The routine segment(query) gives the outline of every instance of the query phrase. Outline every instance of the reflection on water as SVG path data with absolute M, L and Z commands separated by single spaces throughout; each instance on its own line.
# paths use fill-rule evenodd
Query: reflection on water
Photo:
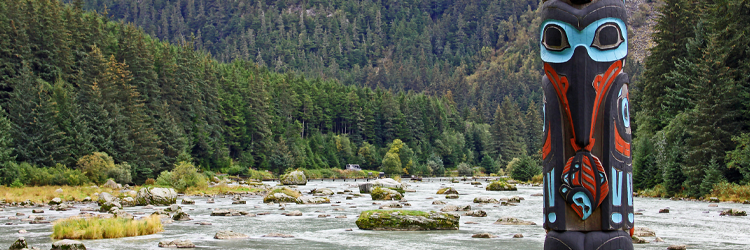
M 542 226 L 542 197 L 530 195 L 543 192 L 541 187 L 519 187 L 517 192 L 491 192 L 464 182 L 453 184 L 435 179 L 425 179 L 425 182 L 410 183 L 410 188 L 418 191 L 406 193 L 405 197 L 411 205 L 405 209 L 429 211 L 440 209 L 444 205 L 432 205 L 433 200 L 442 200 L 448 205 L 470 205 L 475 210 L 485 210 L 489 216 L 481 218 L 462 216 L 460 230 L 453 231 L 404 232 L 370 231 L 358 230 L 354 222 L 361 211 L 379 208 L 367 195 L 345 201 L 346 195 L 335 195 L 331 197 L 332 204 L 308 205 L 286 204 L 286 211 L 281 211 L 278 204 L 270 205 L 263 204 L 261 196 L 245 197 L 246 205 L 232 205 L 231 197 L 217 198 L 215 204 L 206 204 L 206 198 L 194 198 L 196 205 L 180 205 L 195 220 L 165 225 L 165 232 L 154 235 L 115 239 L 93 240 L 83 241 L 88 249 L 157 249 L 160 240 L 189 239 L 200 248 L 223 249 L 453 249 L 542 249 L 545 232 Z M 688 244 L 690 249 L 750 249 L 750 217 L 719 217 L 719 211 L 731 208 L 750 210 L 750 205 L 720 203 L 718 207 L 709 208 L 707 203 L 663 200 L 648 198 L 635 198 L 636 209 L 644 214 L 636 217 L 636 226 L 645 226 L 654 230 L 665 242 L 637 245 L 635 249 L 664 249 L 671 244 Z M 0 248 L 7 247 L 20 236 L 25 237 L 29 245 L 47 249 L 51 247 L 51 225 L 34 225 L 6 218 L 20 212 L 30 216 L 32 208 L 6 208 L 0 214 Z M 314 188 L 327 187 L 335 192 L 349 189 L 357 193 L 356 182 L 338 180 L 334 182 L 316 180 L 298 188 L 304 193 Z M 525 198 L 518 206 L 498 206 L 494 204 L 473 204 L 473 198 L 480 196 L 490 196 L 498 199 L 515 195 Z M 271 212 L 257 217 L 210 217 L 210 211 L 215 208 L 229 208 L 248 211 L 252 213 Z M 537 226 L 515 226 L 493 225 L 494 220 L 506 216 L 537 222 Z M 231 230 L 249 235 L 250 239 L 230 240 L 213 240 L 214 233 L 221 230 Z M 434 194 L 442 186 L 451 186 L 458 190 L 461 198 L 448 200 L 442 195 Z M 60 212 L 46 210 L 42 215 L 52 220 L 76 215 L 80 211 L 75 210 Z M 274 232 L 295 235 L 294 239 L 266 238 L 261 236 Z M 475 239 L 470 236 L 477 233 L 490 233 L 500 237 L 491 239 Z M 295 210 L 301 211 L 304 216 L 288 217 L 280 214 Z M 125 208 L 130 212 L 151 212 L 141 207 Z M 667 207 L 671 209 L 670 214 L 659 214 L 658 209 Z M 525 238 L 517 239 L 511 238 L 516 233 L 522 233 Z M 203 221 L 212 222 L 207 226 L 196 225 Z M 318 218 L 318 214 L 330 214 L 328 218 Z M 16 233 L 21 229 L 28 230 L 26 234 Z M 463 224 L 470 220 L 479 224 Z M 333 218 L 343 214 L 348 218 Z M 9 221 L 18 225 L 5 225 Z M 266 182 L 271 186 L 277 183 Z

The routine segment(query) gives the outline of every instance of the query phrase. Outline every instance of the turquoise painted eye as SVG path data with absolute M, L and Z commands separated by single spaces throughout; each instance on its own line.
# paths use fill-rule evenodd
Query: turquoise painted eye
M 623 98 L 622 101 L 621 106 L 622 110 L 621 112 L 623 121 L 626 128 L 629 128 L 630 124 L 629 104 L 628 98 Z

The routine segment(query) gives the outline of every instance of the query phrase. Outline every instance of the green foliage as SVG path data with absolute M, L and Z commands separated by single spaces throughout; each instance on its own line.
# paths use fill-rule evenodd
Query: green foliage
M 132 180 L 131 175 L 132 167 L 127 163 L 115 164 L 113 158 L 108 155 L 108 154 L 100 152 L 96 152 L 82 157 L 78 160 L 77 165 L 78 169 L 82 172 L 92 181 L 98 184 L 103 184 L 107 179 L 111 178 L 118 183 L 130 183 Z
M 727 153 L 728 163 L 728 167 L 734 169 L 738 170 L 743 176 L 743 183 L 750 184 L 750 133 L 744 133 L 739 136 L 733 137 L 733 141 L 737 143 L 737 145 L 735 149 Z
M 444 167 L 442 159 L 437 155 L 436 154 L 432 154 L 427 162 L 427 166 L 430 168 L 431 172 L 434 176 L 444 176 L 445 172 L 445 167 Z
M 59 185 L 80 186 L 90 183 L 89 179 L 81 171 L 68 168 L 59 164 L 53 167 L 37 167 L 25 162 L 20 164 L 10 161 L 0 173 L 1 184 L 15 187 L 27 185 L 34 186 Z
M 713 192 L 713 189 L 715 185 L 726 181 L 723 176 L 718 164 L 715 160 L 711 160 L 710 164 L 707 169 L 706 174 L 702 181 L 700 185 L 700 191 L 702 197 Z
M 473 176 L 474 173 L 473 170 L 469 164 L 465 163 L 460 163 L 458 167 L 458 172 L 460 176 Z
M 523 155 L 525 156 L 520 157 L 518 161 L 514 161 L 514 163 L 512 167 L 511 176 L 513 179 L 521 181 L 530 181 L 535 176 L 541 174 L 541 167 L 529 156 Z
M 188 188 L 191 187 L 202 189 L 207 187 L 207 180 L 205 176 L 198 172 L 197 168 L 192 163 L 184 162 L 177 163 L 172 171 L 165 171 L 160 174 L 155 183 L 160 186 L 169 186 L 175 188 L 175 190 L 182 193 Z

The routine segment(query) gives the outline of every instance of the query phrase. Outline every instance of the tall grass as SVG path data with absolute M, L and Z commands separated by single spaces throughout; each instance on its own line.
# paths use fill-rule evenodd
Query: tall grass
M 0 200 L 4 200 L 9 203 L 29 200 L 33 202 L 41 202 L 45 203 L 54 198 L 58 197 L 65 201 L 81 201 L 87 196 L 95 200 L 98 198 L 93 195 L 96 193 L 107 192 L 113 194 L 127 195 L 127 193 L 121 193 L 113 191 L 112 189 L 103 187 L 99 188 L 76 186 L 40 186 L 18 187 L 12 187 L 0 186 Z M 58 189 L 63 189 L 62 193 L 54 192 Z
M 62 219 L 54 222 L 52 239 L 94 239 L 115 238 L 128 237 L 153 234 L 158 233 L 163 231 L 163 226 L 159 217 L 154 214 L 149 217 L 139 220 L 120 218 L 112 218 L 102 219 L 94 217 L 92 218 L 72 218 Z
M 297 169 L 304 172 L 306 178 L 311 179 L 317 179 L 340 178 L 345 178 L 349 179 L 360 178 L 365 178 L 369 177 L 368 173 L 373 173 L 372 176 L 377 177 L 379 173 L 378 171 L 365 170 L 359 171 L 345 170 L 332 168 L 324 169 L 307 169 L 301 168 Z
M 712 192 L 708 197 L 717 197 L 721 200 L 726 201 L 734 201 L 741 202 L 746 200 L 750 200 L 750 185 L 742 185 L 731 183 L 722 182 L 714 185 Z

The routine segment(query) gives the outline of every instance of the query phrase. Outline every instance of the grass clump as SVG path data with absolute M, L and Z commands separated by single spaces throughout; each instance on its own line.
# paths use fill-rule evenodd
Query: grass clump
M 731 201 L 742 202 L 746 200 L 750 200 L 750 185 L 741 185 L 733 183 L 722 182 L 714 185 L 713 189 L 710 195 L 706 195 L 709 197 L 717 197 L 723 201 Z
M 96 200 L 95 193 L 107 192 L 113 194 L 129 195 L 125 193 L 116 192 L 109 188 L 105 188 L 74 186 L 42 186 L 20 187 L 12 187 L 0 186 L 0 200 L 4 200 L 9 203 L 26 201 L 27 200 L 34 202 L 47 203 L 52 199 L 58 197 L 65 201 L 81 201 L 86 197 L 90 197 Z M 58 189 L 63 189 L 62 193 L 54 192 Z
M 489 191 L 516 191 L 517 189 L 515 185 L 508 184 L 507 182 L 500 180 L 499 181 L 495 181 L 486 186 L 486 190 Z
M 266 191 L 262 188 L 249 187 L 237 186 L 230 186 L 224 183 L 211 187 L 200 188 L 196 187 L 190 187 L 185 190 L 185 195 L 197 195 L 201 194 L 214 195 L 221 195 L 243 193 L 256 193 Z
M 94 217 L 92 218 L 72 218 L 62 219 L 54 222 L 52 239 L 93 239 L 116 238 L 155 234 L 163 231 L 163 226 L 159 217 L 155 215 L 153 215 L 146 218 L 139 220 L 120 218 L 111 218 L 103 219 Z

